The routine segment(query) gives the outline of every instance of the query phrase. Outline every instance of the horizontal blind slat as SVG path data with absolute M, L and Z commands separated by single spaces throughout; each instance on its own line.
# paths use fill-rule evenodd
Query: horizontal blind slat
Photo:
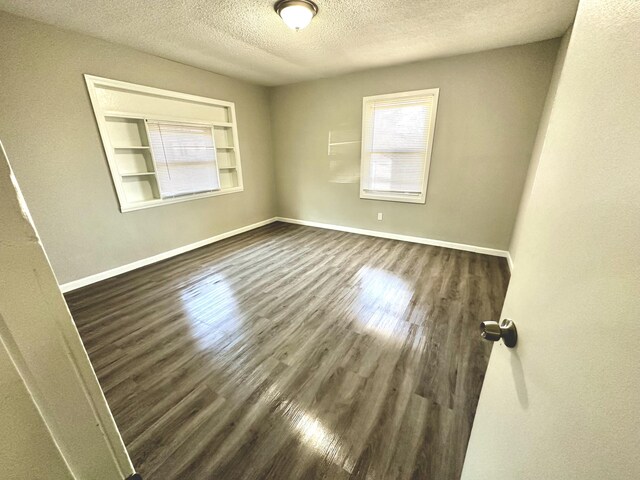
M 427 148 L 428 132 L 433 102 L 423 99 L 400 99 L 396 101 L 386 100 L 373 104 L 370 121 L 370 125 L 366 126 L 369 132 L 364 147 L 364 160 L 368 162 L 367 177 L 362 179 L 364 191 L 420 194 L 422 190 Z
M 216 190 L 220 188 L 214 139 L 210 126 L 191 125 L 149 121 L 147 123 L 150 145 L 156 165 L 157 177 L 160 191 L 163 198 L 173 197 Z

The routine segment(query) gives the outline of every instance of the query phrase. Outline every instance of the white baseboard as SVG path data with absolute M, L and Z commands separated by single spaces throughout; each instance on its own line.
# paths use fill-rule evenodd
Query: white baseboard
M 392 233 L 349 227 L 303 220 L 280 217 L 276 217 L 277 221 L 321 228 L 341 231 L 371 236 L 404 241 L 454 249 L 507 258 L 508 262 L 510 260 L 508 251 L 484 247 L 419 237 Z
M 63 284 L 60 285 L 61 292 L 65 293 L 130 271 L 183 253 L 208 245 L 233 236 L 246 232 L 277 221 L 276 217 L 265 220 L 227 232 L 187 245 L 146 258 L 118 267 Z
M 227 232 L 187 245 L 121 266 L 60 285 L 61 292 L 65 293 L 136 269 L 219 241 L 260 227 L 277 221 L 333 230 L 390 239 L 467 251 L 506 258 L 511 272 L 513 269 L 513 263 L 508 251 L 426 238 L 357 228 L 281 217 L 275 217 Z

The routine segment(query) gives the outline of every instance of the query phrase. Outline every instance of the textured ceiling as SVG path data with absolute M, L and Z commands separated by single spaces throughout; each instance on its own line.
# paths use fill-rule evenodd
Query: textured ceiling
M 272 0 L 0 0 L 0 9 L 12 13 L 135 48 L 143 51 L 215 72 L 267 85 L 275 85 L 328 76 L 374 67 L 532 42 L 561 36 L 573 21 L 578 0 L 316 0 L 320 11 L 308 28 L 299 32 L 289 30 L 274 11 Z

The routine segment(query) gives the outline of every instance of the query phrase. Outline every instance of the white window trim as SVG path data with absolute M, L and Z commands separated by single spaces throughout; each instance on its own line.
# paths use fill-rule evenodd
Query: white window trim
M 439 88 L 427 89 L 363 97 L 362 135 L 361 158 L 361 167 L 360 198 L 365 199 L 424 204 L 426 201 L 426 197 L 435 129 L 439 92 Z M 369 129 L 371 124 L 371 104 L 379 101 L 394 100 L 405 98 L 423 97 L 426 96 L 432 96 L 432 110 L 429 127 L 429 139 L 425 153 L 425 157 L 422 186 L 420 195 L 413 196 L 405 194 L 393 193 L 383 193 L 379 192 L 373 193 L 367 192 L 363 187 L 363 183 L 362 179 L 367 178 L 368 174 L 369 162 L 365 161 L 366 155 L 366 147 L 367 129 Z
M 235 106 L 233 102 L 226 101 L 131 83 L 85 74 L 84 76 L 92 106 L 107 159 L 114 186 L 122 213 L 198 199 L 240 192 L 244 191 L 241 159 L 237 128 Z M 106 121 L 107 117 L 115 117 L 137 119 L 147 119 L 188 124 L 206 125 L 212 127 L 231 127 L 238 185 L 234 187 L 212 191 L 162 199 L 158 198 L 137 204 L 127 203 L 121 180 L 122 176 L 118 170 L 114 153 L 116 147 L 111 142 Z M 172 99 L 224 107 L 229 109 L 230 117 L 229 122 L 206 121 L 170 115 L 147 114 L 143 112 L 127 111 L 108 111 L 100 107 L 97 90 L 100 86 L 113 87 L 134 92 L 138 92 Z

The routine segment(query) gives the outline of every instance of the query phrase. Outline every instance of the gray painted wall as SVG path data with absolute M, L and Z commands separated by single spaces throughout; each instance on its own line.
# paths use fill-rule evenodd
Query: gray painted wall
M 274 88 L 271 101 L 279 212 L 280 216 L 327 223 L 417 236 L 506 250 L 509 244 L 528 167 L 559 44 L 558 39 L 532 44 L 366 71 L 327 79 Z M 440 87 L 438 114 L 426 204 L 422 205 L 359 199 L 358 178 L 348 180 L 349 173 L 359 173 L 359 148 L 337 159 L 340 165 L 330 164 L 327 148 L 328 132 L 347 132 L 345 138 L 360 140 L 363 96 Z M 377 221 L 377 211 L 385 214 L 382 222 Z
M 548 93 L 543 112 L 541 117 L 525 183 L 523 187 L 523 191 L 509 247 L 509 252 L 514 268 L 517 261 L 522 232 L 522 221 L 524 213 L 528 206 L 536 175 L 549 124 L 549 120 L 554 103 L 571 33 L 571 29 L 562 37 Z
M 113 268 L 275 216 L 275 185 L 269 119 L 268 89 L 211 73 L 86 36 L 73 33 L 0 12 L 0 79 L 0 138 L 4 144 L 59 282 L 64 283 Z M 83 77 L 84 73 L 235 102 L 245 186 L 244 192 L 137 211 L 124 214 L 120 212 Z
M 333 78 L 268 89 L 152 56 L 127 48 L 0 12 L 1 77 L 0 102 L 0 133 L 60 284 L 108 270 L 278 215 L 294 218 L 430 238 L 504 250 L 508 248 L 558 47 L 558 39 L 533 44 L 373 70 Z M 120 212 L 83 78 L 85 73 L 236 102 L 245 186 L 245 192 L 125 213 Z M 427 201 L 425 205 L 359 199 L 359 145 L 355 144 L 337 157 L 327 155 L 328 132 L 343 135 L 336 140 L 360 140 L 362 96 L 439 86 L 440 98 Z M 378 212 L 385 214 L 382 222 L 375 220 Z

